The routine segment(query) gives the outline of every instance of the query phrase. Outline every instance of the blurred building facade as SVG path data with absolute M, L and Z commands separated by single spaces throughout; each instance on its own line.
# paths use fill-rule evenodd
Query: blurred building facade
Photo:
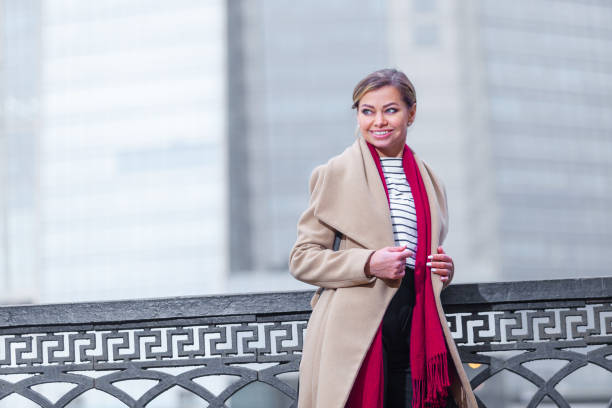
M 3 281 L 9 298 L 48 301 L 298 288 L 287 274 L 287 255 L 295 237 L 295 224 L 308 199 L 307 184 L 310 171 L 354 141 L 355 121 L 350 105 L 351 88 L 362 76 L 382 66 L 395 66 L 407 72 L 417 87 L 418 119 L 409 131 L 409 144 L 434 167 L 447 185 L 452 228 L 446 246 L 457 262 L 457 282 L 603 275 L 608 271 L 596 258 L 612 243 L 609 216 L 612 153 L 611 124 L 605 113 L 610 106 L 610 7 L 604 2 L 562 2 L 554 9 L 546 0 L 505 5 L 495 1 L 473 0 L 460 4 L 444 1 L 339 2 L 302 5 L 271 1 L 108 2 L 93 4 L 56 0 L 50 2 L 2 0 L 3 179 L 2 222 Z M 168 284 L 168 270 L 179 274 Z
M 35 299 L 40 278 L 40 241 L 38 216 L 40 205 L 39 181 L 40 167 L 39 152 L 41 123 L 40 119 L 41 81 L 42 74 L 41 21 L 40 1 L 1 3 L 0 15 L 2 19 L 0 41 L 0 84 L 2 104 L 0 120 L 0 243 L 0 269 L 3 300 Z
M 3 147 L 5 171 L 3 198 L 3 259 L 4 293 L 18 301 L 64 301 L 194 294 L 224 291 L 226 223 L 225 155 L 226 137 L 225 1 L 132 2 L 1 1 L 3 12 Z
M 363 74 L 377 69 L 382 61 L 388 61 L 388 49 L 383 30 L 388 15 L 384 2 L 363 2 L 358 8 L 349 0 L 333 2 L 295 3 L 241 0 L 230 2 L 229 38 L 229 101 L 228 112 L 229 134 L 230 220 L 230 287 L 243 288 L 295 287 L 287 272 L 288 254 L 295 240 L 297 219 L 308 203 L 308 179 L 313 168 L 341 151 L 353 142 L 356 123 L 351 106 L 352 88 Z
M 495 164 L 494 182 L 498 212 L 499 253 L 503 280 L 606 275 L 610 270 L 602 266 L 597 255 L 605 252 L 612 242 L 612 222 L 608 214 L 612 201 L 612 121 L 607 113 L 612 107 L 612 34 L 609 29 L 612 18 L 612 6 L 606 2 L 562 2 L 554 6 L 549 2 L 522 1 L 513 5 L 489 1 L 481 4 L 479 31 L 482 52 L 484 90 L 488 98 L 486 131 L 490 139 L 490 161 Z
M 417 86 L 418 117 L 408 136 L 410 144 L 426 159 L 446 182 L 450 205 L 451 229 L 446 246 L 458 265 L 457 281 L 515 280 L 607 275 L 608 269 L 596 259 L 612 242 L 612 229 L 605 210 L 610 207 L 612 178 L 612 152 L 609 120 L 603 113 L 611 107 L 609 53 L 612 42 L 607 26 L 612 20 L 612 10 L 606 2 L 576 2 L 522 1 L 510 4 L 481 0 L 463 2 L 390 0 L 382 3 L 290 6 L 277 2 L 233 2 L 233 19 L 241 28 L 229 34 L 230 54 L 229 100 L 234 101 L 229 108 L 230 145 L 238 141 L 241 160 L 238 169 L 230 167 L 230 179 L 245 182 L 239 191 L 232 191 L 229 199 L 242 204 L 231 208 L 232 219 L 248 213 L 249 217 L 231 225 L 231 278 L 238 271 L 286 271 L 286 255 L 293 243 L 295 219 L 307 202 L 306 186 L 310 170 L 353 142 L 354 114 L 348 109 L 352 87 L 362 76 L 382 66 L 395 66 L 407 72 Z
M 606 275 L 610 272 L 597 260 L 597 253 L 603 253 L 612 242 L 612 226 L 606 213 L 612 198 L 612 152 L 611 123 L 605 114 L 612 106 L 610 58 L 612 41 L 608 27 L 612 19 L 612 10 L 607 2 L 538 1 L 500 2 L 493 1 L 443 2 L 393 2 L 393 64 L 412 73 L 420 93 L 419 117 L 414 130 L 415 143 L 446 181 L 451 203 L 451 232 L 448 243 L 470 280 L 517 280 Z

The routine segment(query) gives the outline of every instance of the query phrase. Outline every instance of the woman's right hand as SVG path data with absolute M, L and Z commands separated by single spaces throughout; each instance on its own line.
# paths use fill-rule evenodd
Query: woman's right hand
M 401 279 L 405 273 L 406 259 L 413 256 L 413 252 L 407 250 L 405 244 L 404 246 L 394 247 L 386 247 L 374 252 L 366 265 L 365 272 L 366 276 L 375 276 L 384 279 Z

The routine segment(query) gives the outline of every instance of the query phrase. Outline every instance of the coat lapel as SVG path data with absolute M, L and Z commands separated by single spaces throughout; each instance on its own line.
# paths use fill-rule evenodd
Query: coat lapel
M 329 162 L 325 178 L 321 184 L 320 199 L 315 209 L 315 216 L 325 223 L 366 248 L 375 249 L 394 245 L 394 241 L 389 208 L 385 192 L 373 159 L 363 138 L 360 138 L 342 154 Z

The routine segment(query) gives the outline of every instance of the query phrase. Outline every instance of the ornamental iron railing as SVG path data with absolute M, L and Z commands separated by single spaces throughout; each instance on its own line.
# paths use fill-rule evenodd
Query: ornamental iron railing
M 297 376 L 312 291 L 104 302 L 0 307 L 0 407 L 145 407 L 150 408 L 173 407 L 296 407 Z M 612 407 L 612 278 L 452 285 L 442 295 L 450 327 L 481 407 Z

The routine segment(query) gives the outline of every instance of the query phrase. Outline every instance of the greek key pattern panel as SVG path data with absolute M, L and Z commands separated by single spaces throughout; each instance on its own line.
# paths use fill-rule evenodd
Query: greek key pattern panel
M 582 369 L 603 369 L 612 374 L 612 304 L 604 303 L 570 307 L 493 311 L 476 311 L 446 315 L 449 325 L 472 384 L 480 407 L 487 407 L 477 389 L 485 390 L 491 386 L 491 380 L 503 372 L 511 376 L 512 385 L 525 380 L 533 385 L 536 391 L 528 397 L 524 397 L 518 404 L 530 408 L 546 406 L 547 398 L 558 407 L 571 408 L 571 401 L 560 391 L 567 388 L 566 379 Z M 547 376 L 542 376 L 531 364 L 541 367 L 552 360 L 563 363 Z M 488 395 L 489 407 L 494 407 L 495 398 Z M 606 406 L 612 407 L 612 395 Z
M 570 347 L 571 343 L 586 344 L 608 344 L 612 342 L 612 304 L 606 303 L 579 307 L 523 310 L 509 311 L 488 311 L 447 314 L 447 322 L 457 345 L 463 347 L 477 348 L 486 345 L 488 349 L 503 348 L 507 346 L 516 347 L 516 343 L 523 343 L 527 346 L 537 343 L 554 341 L 567 342 Z
M 4 335 L 0 335 L 0 372 L 22 372 L 48 365 L 70 365 L 98 367 L 125 367 L 128 363 L 144 366 L 166 365 L 170 362 L 179 363 L 185 360 L 195 362 L 221 358 L 227 363 L 290 361 L 300 358 L 306 324 L 305 320 L 271 321 L 244 323 L 227 323 L 174 327 L 154 327 L 82 331 L 69 331 Z M 480 345 L 486 345 L 488 350 L 521 343 L 527 345 L 549 341 L 575 342 L 593 344 L 606 344 L 612 342 L 612 304 L 597 304 L 580 307 L 533 310 L 501 311 L 490 311 L 448 314 L 447 318 L 453 337 L 460 348 L 476 349 Z
M 159 322 L 119 323 L 115 325 L 20 328 L 0 334 L 0 404 L 13 398 L 23 398 L 41 407 L 64 407 L 92 392 L 102 392 L 130 407 L 145 407 L 157 398 L 166 398 L 173 393 L 182 393 L 176 401 L 192 398 L 213 407 L 226 408 L 254 382 L 268 388 L 266 393 L 275 397 L 281 406 L 296 407 L 297 377 L 308 316 L 307 312 L 290 315 L 244 315 L 213 318 L 218 320 L 198 320 L 178 319 Z M 612 372 L 612 304 L 604 303 L 559 307 L 542 306 L 513 310 L 471 310 L 448 314 L 447 319 L 464 363 L 469 363 L 468 374 L 473 387 L 486 386 L 502 370 L 529 382 L 538 390 L 523 402 L 529 408 L 541 406 L 547 398 L 560 407 L 569 408 L 570 404 L 561 393 L 559 384 L 582 367 L 591 366 Z M 560 360 L 566 363 L 550 377 L 541 376 L 528 365 L 543 360 Z M 70 384 L 70 389 L 56 394 L 53 398 L 42 391 L 47 384 Z M 148 389 L 139 390 L 125 385 L 133 380 L 144 381 L 151 384 Z M 203 379 L 217 378 L 212 386 Z M 484 401 L 479 400 L 480 407 L 487 407 Z
M 293 321 L 274 321 L 247 323 L 234 323 L 194 326 L 83 331 L 64 331 L 60 332 L 5 335 L 0 336 L 0 373 L 38 371 L 45 366 L 57 366 L 97 367 L 106 369 L 133 366 L 158 366 L 205 362 L 211 359 L 222 359 L 224 363 L 281 362 L 299 360 L 303 344 L 303 335 L 307 320 Z

